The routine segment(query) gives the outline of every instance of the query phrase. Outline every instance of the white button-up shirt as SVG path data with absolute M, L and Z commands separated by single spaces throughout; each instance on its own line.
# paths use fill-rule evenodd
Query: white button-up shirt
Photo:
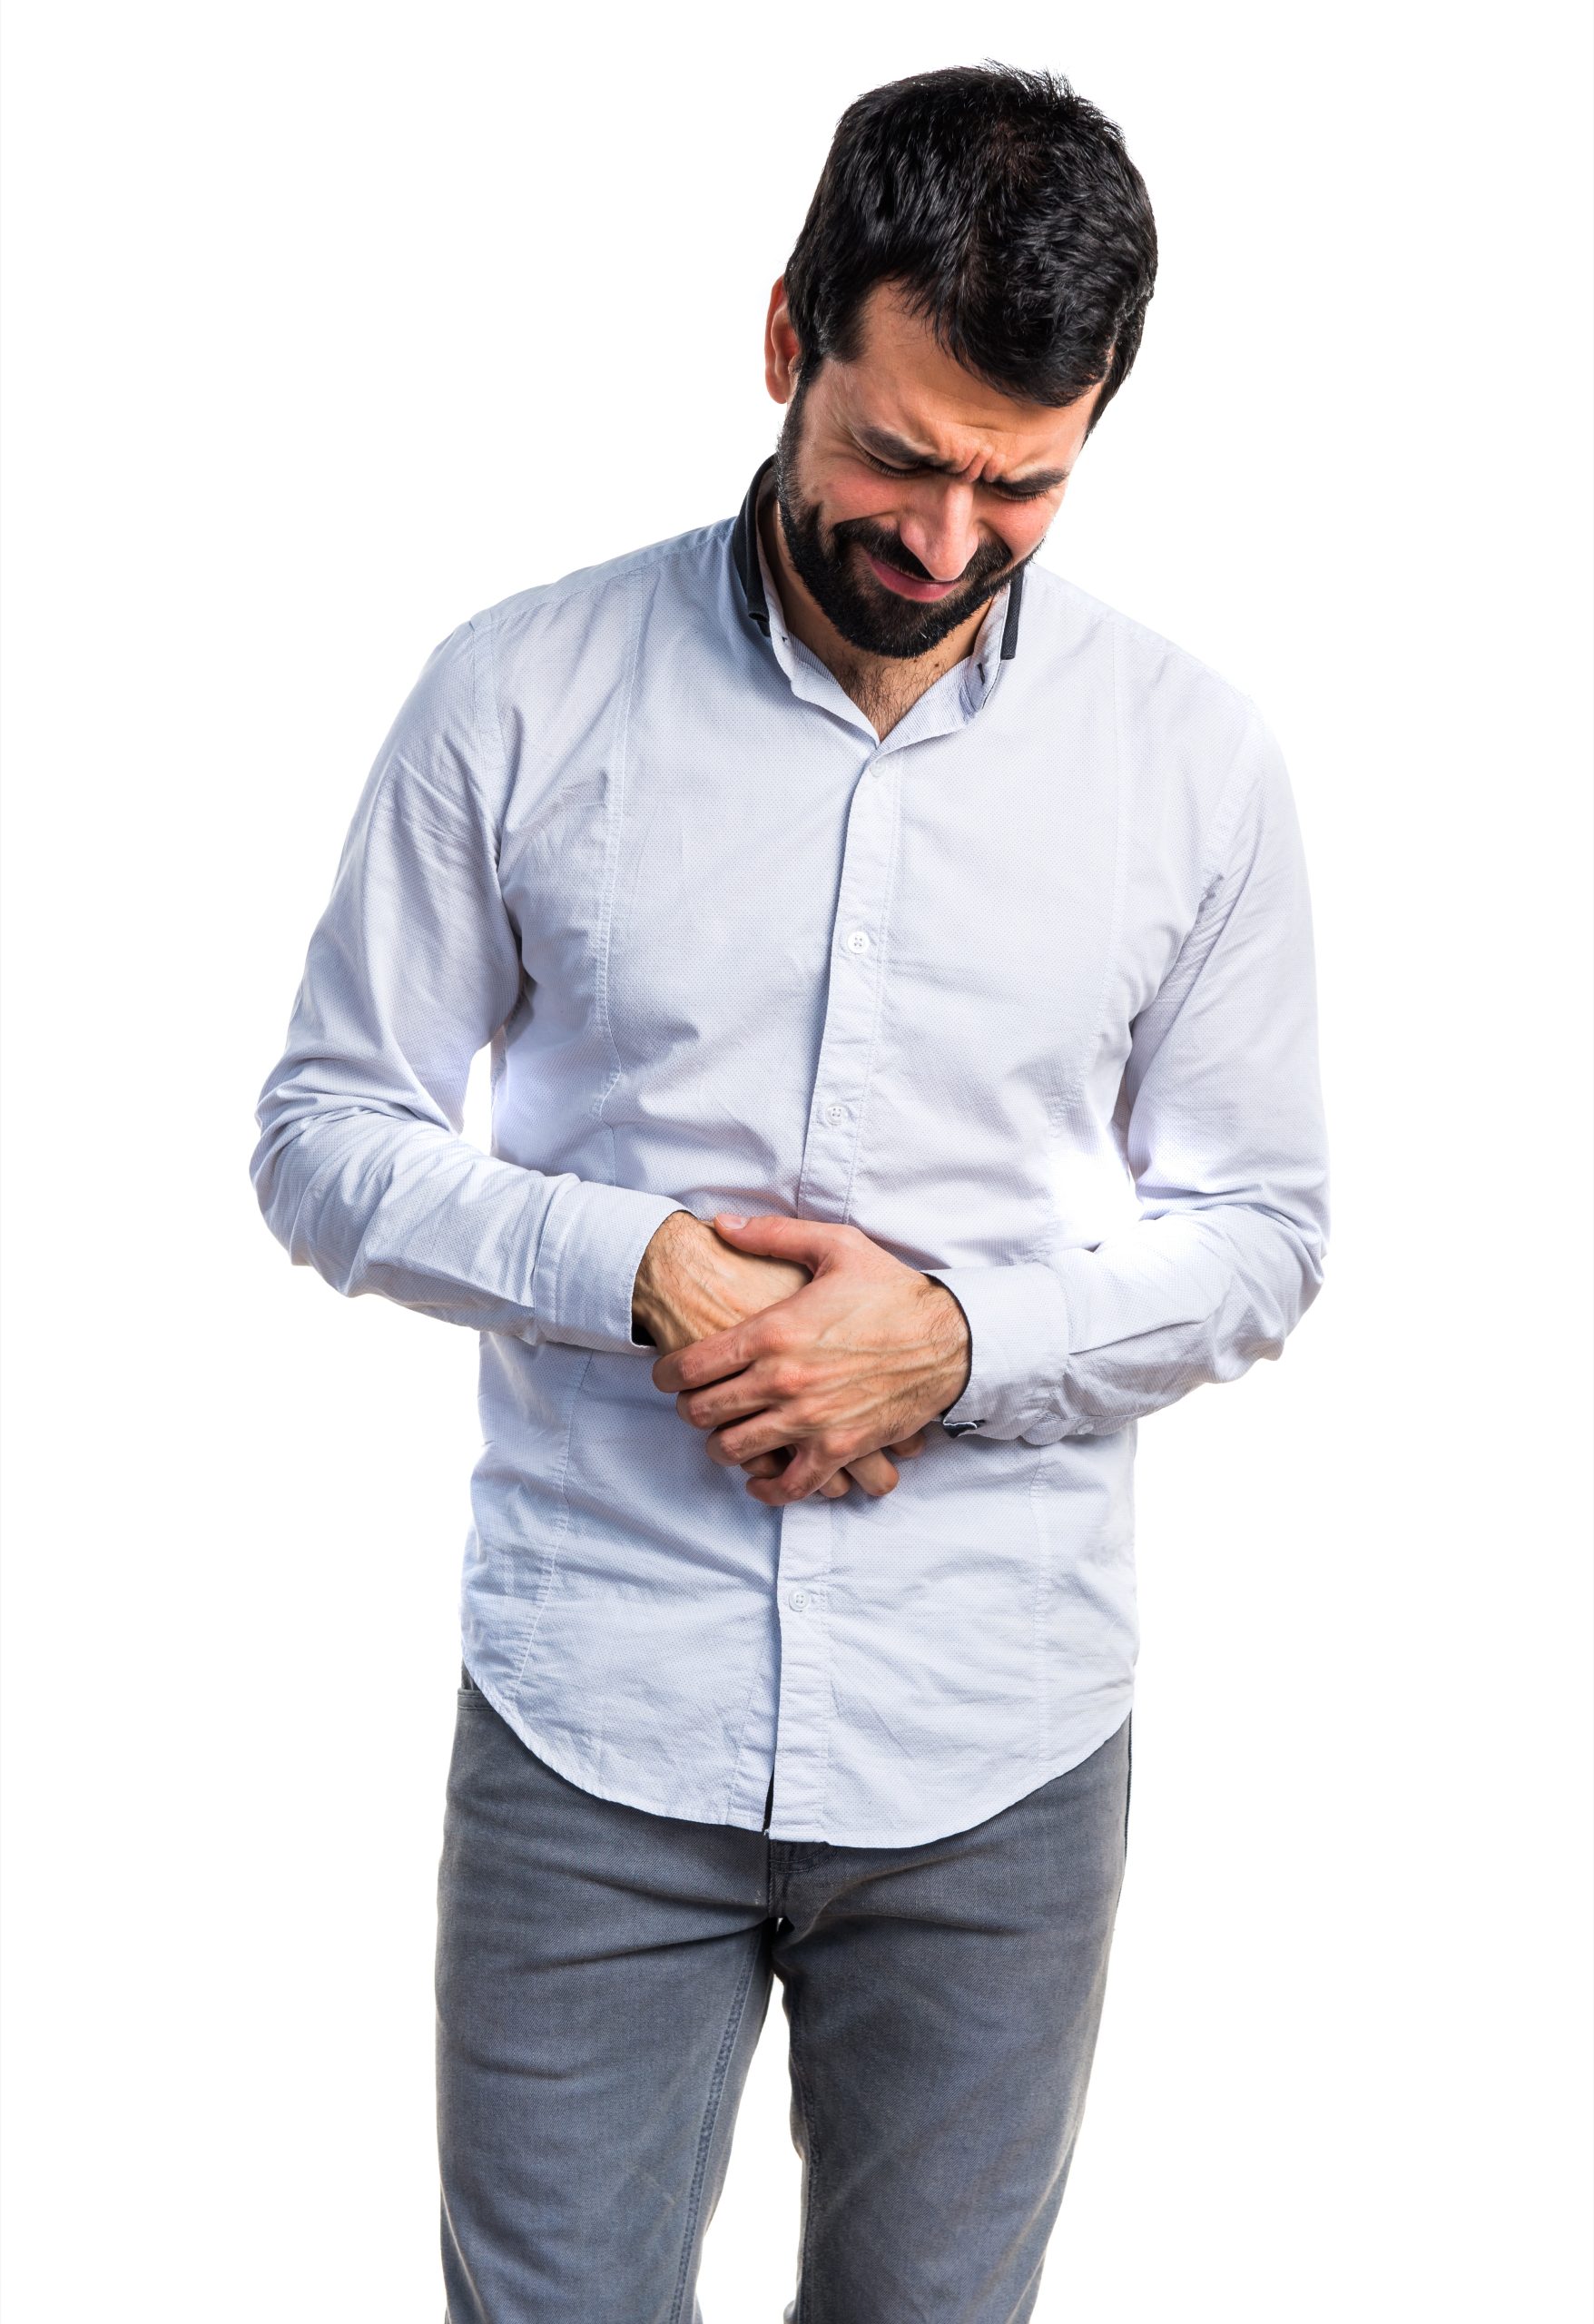
M 267 1222 L 292 1256 L 347 1295 L 375 1293 L 480 1334 L 480 1421 L 461 1594 L 463 1655 L 484 1695 L 532 1749 L 578 1787 L 656 1814 L 843 1845 L 904 1846 L 971 1827 L 1084 1758 L 1129 1711 L 1137 1646 L 1131 1477 L 1139 1418 L 1279 1351 L 1321 1284 L 1329 1213 L 1306 868 L 1284 761 L 1253 701 L 1184 650 L 1037 565 L 995 597 L 972 649 L 881 740 L 826 667 L 787 630 L 754 522 L 763 464 L 738 516 L 513 596 L 464 623 L 433 650 L 366 779 L 259 1118 L 250 1172 Z M 634 1276 L 651 1235 L 674 1208 L 847 1221 L 955 1294 L 971 1327 L 969 1381 L 890 1492 L 765 1506 L 680 1415 L 632 1327 Z M 470 1060 L 491 1043 L 492 1151 L 460 1134 Z

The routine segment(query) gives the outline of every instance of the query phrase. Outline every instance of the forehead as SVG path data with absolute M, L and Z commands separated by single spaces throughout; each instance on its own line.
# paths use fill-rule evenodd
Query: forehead
M 882 283 L 871 293 L 861 314 L 858 353 L 852 363 L 828 362 L 815 387 L 829 381 L 831 405 L 845 425 L 890 434 L 923 451 L 961 465 L 989 457 L 1004 468 L 1071 457 L 1080 445 L 1097 391 L 1094 387 L 1074 404 L 1059 408 L 1010 397 L 961 367 L 940 345 L 926 322 L 909 310 L 895 285 Z

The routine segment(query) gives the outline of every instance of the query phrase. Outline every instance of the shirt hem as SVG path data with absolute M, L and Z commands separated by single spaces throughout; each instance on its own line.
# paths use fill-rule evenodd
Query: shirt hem
M 887 1835 L 822 1832 L 809 1827 L 765 1832 L 761 1817 L 743 1817 L 727 1814 L 710 1815 L 638 1797 L 629 1791 L 600 1786 L 576 1769 L 573 1756 L 561 1747 L 551 1746 L 497 1688 L 484 1681 L 467 1657 L 462 1658 L 477 1689 L 530 1751 L 560 1776 L 588 1795 L 661 1818 L 751 1831 L 775 1840 L 873 1849 L 894 1849 L 924 1846 L 972 1830 L 1083 1762 L 1117 1733 L 1134 1706 L 1134 1675 L 1123 1686 L 1105 1723 L 1081 1745 L 1071 1745 L 1014 1791 L 985 1805 L 949 1827 Z
M 531 1752 L 561 1777 L 589 1795 L 659 1817 L 762 1832 L 762 1817 L 743 1820 L 732 1815 L 694 1813 L 678 1807 L 662 1807 L 622 1790 L 597 1786 L 585 1772 L 578 1772 L 573 1756 L 561 1746 L 553 1745 L 526 1720 L 523 1714 L 496 1686 L 484 1679 L 466 1655 L 463 1660 L 477 1689 Z

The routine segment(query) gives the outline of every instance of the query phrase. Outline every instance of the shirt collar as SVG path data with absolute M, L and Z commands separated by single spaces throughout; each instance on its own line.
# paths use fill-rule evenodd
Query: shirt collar
M 732 531 L 732 556 L 743 596 L 747 618 L 769 637 L 771 616 L 763 576 L 756 513 L 765 481 L 776 463 L 772 453 L 761 463 L 752 480 Z M 1025 569 L 1020 566 L 1005 587 L 1006 607 L 999 654 L 1002 662 L 1013 659 L 1017 652 Z M 983 656 L 989 628 L 989 615 L 976 642 L 975 656 Z

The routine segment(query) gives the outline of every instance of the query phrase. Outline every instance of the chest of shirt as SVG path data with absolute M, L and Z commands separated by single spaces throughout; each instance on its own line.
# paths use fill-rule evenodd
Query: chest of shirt
M 953 1113 L 996 1091 L 1045 1118 L 1104 1053 L 1126 1055 L 1133 1017 L 1160 985 L 1200 904 L 1191 803 L 1179 797 L 1176 775 L 1123 751 L 1109 675 L 1086 665 L 1070 684 L 996 687 L 977 715 L 914 740 L 911 717 L 883 742 L 793 693 L 770 665 L 693 667 L 689 653 L 644 656 L 550 756 L 536 750 L 534 718 L 525 716 L 526 765 L 509 768 L 499 880 L 518 931 L 528 987 L 526 1036 L 533 1050 L 600 1037 L 615 1070 L 679 1092 L 769 1070 L 812 1077 L 827 1029 L 861 1046 L 855 1063 L 888 1093 L 892 1074 L 932 1075 Z

